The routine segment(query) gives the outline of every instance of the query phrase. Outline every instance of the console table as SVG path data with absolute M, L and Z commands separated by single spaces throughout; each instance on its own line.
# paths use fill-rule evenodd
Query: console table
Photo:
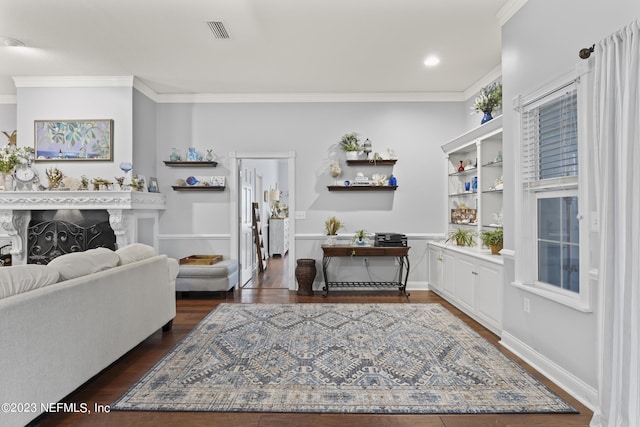
M 408 252 L 411 247 L 388 247 L 366 246 L 344 245 L 322 245 L 323 255 L 322 266 L 325 284 L 323 288 L 323 296 L 327 297 L 330 287 L 397 287 L 402 295 L 408 297 L 409 293 L 405 291 L 409 272 L 409 263 Z M 397 259 L 399 266 L 397 281 L 385 282 L 378 282 L 372 281 L 364 282 L 342 281 L 330 281 L 327 271 L 332 258 L 335 257 L 357 257 L 394 257 Z

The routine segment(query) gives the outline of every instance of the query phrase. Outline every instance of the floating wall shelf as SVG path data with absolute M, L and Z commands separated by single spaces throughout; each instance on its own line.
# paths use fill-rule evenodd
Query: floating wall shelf
M 178 191 L 222 191 L 226 188 L 222 186 L 172 186 L 173 190 Z
M 164 161 L 166 166 L 177 167 L 217 167 L 217 162 L 213 161 Z
M 390 160 L 369 160 L 363 159 L 361 160 L 348 160 L 345 162 L 349 165 L 357 165 L 378 166 L 395 165 L 397 161 L 396 159 Z
M 399 187 L 395 186 L 327 186 L 329 191 L 394 191 Z

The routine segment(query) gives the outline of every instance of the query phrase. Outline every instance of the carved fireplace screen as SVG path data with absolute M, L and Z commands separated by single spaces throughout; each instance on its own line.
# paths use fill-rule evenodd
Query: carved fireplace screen
M 80 252 L 94 248 L 103 247 L 115 250 L 116 242 L 115 234 L 109 224 L 109 214 L 105 211 L 34 211 L 30 220 L 27 235 L 27 264 L 47 264 L 53 259 L 61 255 L 73 252 Z

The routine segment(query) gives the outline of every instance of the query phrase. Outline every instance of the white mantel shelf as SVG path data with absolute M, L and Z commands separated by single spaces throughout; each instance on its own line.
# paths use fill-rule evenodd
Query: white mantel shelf
M 161 210 L 165 209 L 165 195 L 158 193 L 154 193 L 131 191 L 7 191 L 0 193 L 0 210 L 49 210 L 72 209 L 88 210 L 103 209 L 140 209 Z
M 117 247 L 123 247 L 130 243 L 141 241 L 139 223 L 146 221 L 152 222 L 153 236 L 147 236 L 145 243 L 151 244 L 158 250 L 157 236 L 158 232 L 158 212 L 165 209 L 165 195 L 158 193 L 154 193 L 131 191 L 7 191 L 0 193 L 0 225 L 6 232 L 12 243 L 11 252 L 18 264 L 25 262 L 25 253 L 27 229 L 32 211 L 49 210 L 106 210 L 109 215 L 109 223 L 115 234 Z

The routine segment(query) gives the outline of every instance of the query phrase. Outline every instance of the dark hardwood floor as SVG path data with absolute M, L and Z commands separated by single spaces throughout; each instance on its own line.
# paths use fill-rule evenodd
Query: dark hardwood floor
M 267 288 L 272 289 L 283 288 L 287 288 L 288 264 L 288 255 L 283 256 L 276 256 L 267 258 L 267 262 L 265 271 L 259 274 L 256 274 L 241 288 L 246 289 Z
M 412 291 L 409 299 L 399 295 L 397 291 L 383 291 L 333 292 L 324 299 L 319 291 L 313 296 L 300 296 L 285 288 L 271 288 L 258 286 L 257 281 L 263 279 L 271 285 L 275 284 L 276 266 L 271 266 L 272 279 L 259 278 L 248 288 L 231 291 L 217 298 L 210 295 L 201 295 L 182 298 L 177 300 L 177 313 L 172 331 L 167 333 L 157 332 L 66 398 L 64 402 L 86 403 L 91 410 L 95 404 L 109 405 L 121 395 L 158 361 L 216 306 L 222 302 L 237 303 L 440 303 L 466 322 L 475 330 L 575 407 L 580 414 L 557 414 L 456 415 L 360 415 L 275 413 L 154 412 L 120 411 L 87 414 L 73 413 L 58 413 L 46 414 L 34 422 L 34 426 L 221 426 L 229 427 L 242 426 L 252 427 L 323 426 L 329 427 L 380 426 L 470 427 L 499 426 L 523 427 L 528 426 L 558 427 L 563 426 L 588 426 L 592 413 L 569 395 L 499 345 L 499 338 L 432 292 L 424 291 Z

